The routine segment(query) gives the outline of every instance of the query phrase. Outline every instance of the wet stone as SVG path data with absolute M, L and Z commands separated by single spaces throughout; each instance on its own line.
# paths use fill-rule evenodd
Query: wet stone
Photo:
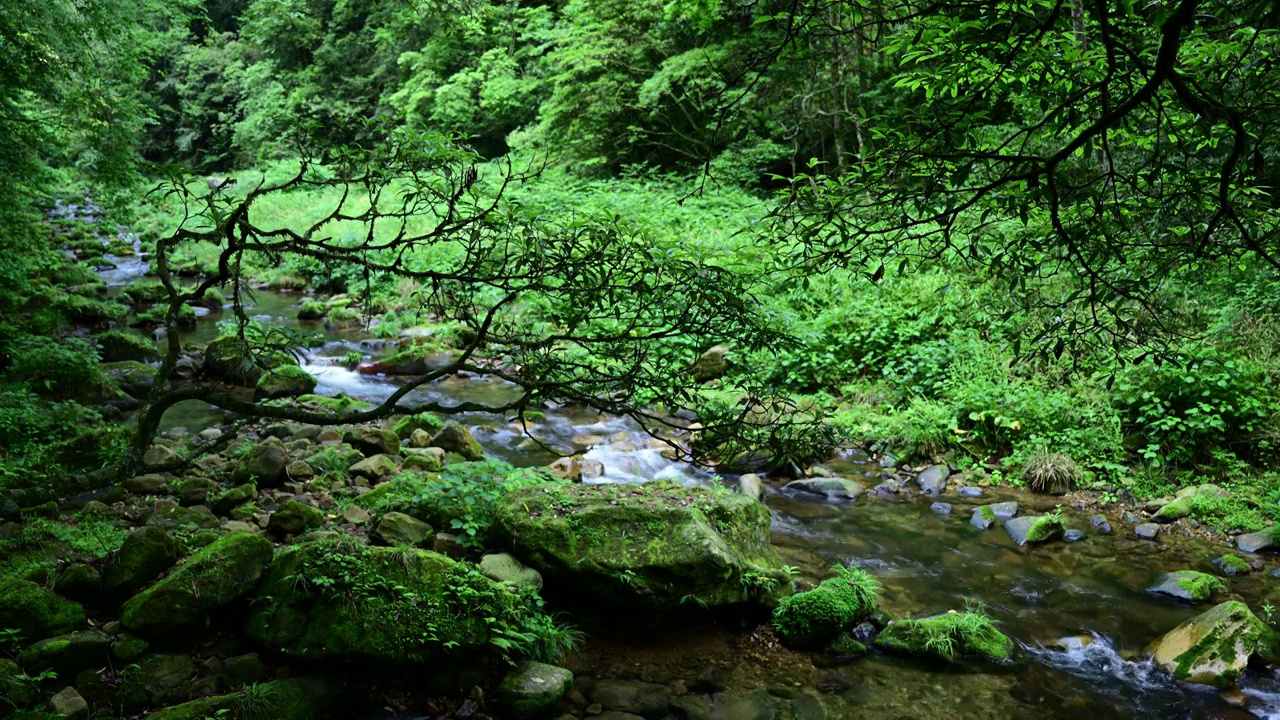
M 1095 514 L 1090 519 L 1090 524 L 1101 532 L 1106 533 L 1113 532 L 1110 524 L 1106 517 L 1100 514 Z
M 1240 551 L 1254 553 L 1273 548 L 1275 544 L 1274 538 L 1279 534 L 1274 527 L 1269 529 L 1257 532 L 1243 534 L 1236 537 L 1236 546 Z
M 1086 538 L 1085 534 L 1083 531 L 1076 529 L 1069 529 L 1064 532 L 1063 539 L 1068 542 L 1077 542 Z
M 1143 539 L 1150 540 L 1155 540 L 1161 529 L 1159 525 L 1154 523 L 1144 523 L 1135 527 L 1135 535 Z
M 946 465 L 933 465 L 925 470 L 916 478 L 922 494 L 937 495 L 943 493 L 947 488 L 950 471 Z
M 865 492 L 864 488 L 854 481 L 841 478 L 811 478 L 791 482 L 786 484 L 783 489 L 790 492 L 804 495 L 815 496 L 830 501 L 838 502 L 843 501 L 852 501 Z
M 930 505 L 930 509 L 935 513 L 941 515 L 949 515 L 952 510 L 951 504 L 943 502 L 935 502 Z
M 984 493 L 982 488 L 974 486 L 964 486 L 957 489 L 957 493 L 962 497 L 971 498 L 983 497 Z
M 592 693 L 594 701 L 600 704 L 604 709 L 644 716 L 660 716 L 667 711 L 671 701 L 670 693 L 665 686 L 641 681 L 603 680 L 596 683 Z

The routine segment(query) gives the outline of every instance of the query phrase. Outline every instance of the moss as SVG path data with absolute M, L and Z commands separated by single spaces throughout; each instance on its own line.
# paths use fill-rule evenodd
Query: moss
M 284 364 L 262 374 L 256 384 L 256 396 L 260 398 L 274 398 L 298 396 L 304 396 L 312 392 L 318 384 L 317 379 L 297 365 Z
M 1237 601 L 1230 601 L 1216 606 L 1171 632 L 1160 644 L 1175 634 L 1185 631 L 1203 631 L 1195 643 L 1168 662 L 1168 658 L 1162 659 L 1159 646 L 1156 652 L 1156 660 L 1178 679 L 1224 687 L 1233 685 L 1251 655 L 1258 655 L 1269 662 L 1275 662 L 1277 654 L 1277 638 L 1274 632 L 1254 616 L 1247 606 Z
M 323 319 L 328 312 L 328 307 L 325 303 L 317 301 L 304 301 L 300 307 L 297 314 L 298 320 L 316 320 Z
M 990 506 L 984 505 L 978 509 L 983 519 L 991 523 L 995 522 L 997 518 L 994 512 Z
M 1177 582 L 1180 587 L 1188 592 L 1192 601 L 1198 602 L 1208 600 L 1217 592 L 1226 592 L 1228 589 L 1226 585 L 1220 578 L 1210 575 L 1193 571 L 1185 571 L 1180 573 Z
M 296 398 L 296 402 L 313 405 L 333 413 L 341 413 L 351 409 L 364 409 L 373 407 L 373 404 L 343 395 L 335 397 L 329 397 L 312 394 L 305 394 Z
M 1048 541 L 1063 534 L 1065 529 L 1061 519 L 1057 514 L 1052 513 L 1039 517 L 1030 527 L 1026 536 L 1026 543 L 1031 544 Z
M 237 533 L 225 537 L 204 548 L 168 576 L 130 600 L 122 607 L 121 622 L 134 631 L 153 631 L 185 625 L 234 600 L 252 589 L 272 557 L 273 547 L 267 539 L 248 533 Z
M 686 601 L 713 606 L 771 599 L 776 592 L 789 591 L 780 561 L 769 541 L 770 511 L 757 501 L 728 491 L 683 487 L 672 483 L 652 482 L 641 485 L 544 484 L 512 491 L 497 501 L 496 525 L 501 535 L 513 541 L 517 555 L 547 576 L 556 577 L 611 604 L 636 605 L 671 609 Z
M 237 692 L 219 696 L 204 698 L 161 710 L 148 716 L 148 720 L 202 720 L 227 716 L 231 720 L 310 720 L 318 715 L 319 704 L 314 693 L 310 693 L 299 680 L 277 680 L 259 685 L 251 685 Z
M 168 299 L 168 292 L 160 281 L 137 281 L 126 286 L 121 292 L 122 297 L 133 303 L 156 303 Z
M 1250 573 L 1252 569 L 1248 562 L 1236 555 L 1232 554 L 1227 554 L 1218 558 L 1215 562 L 1227 575 L 1241 575 Z
M 886 651 L 929 657 L 948 662 L 967 656 L 974 656 L 993 663 L 1004 663 L 1010 661 L 1014 648 L 1013 641 L 997 629 L 985 615 L 979 612 L 950 612 L 929 618 L 897 620 L 889 624 L 876 639 L 875 644 Z
M 779 634 L 787 644 L 797 647 L 818 647 L 843 632 L 875 609 L 878 586 L 874 579 L 861 569 L 836 567 L 840 577 L 824 580 L 816 589 L 783 598 L 773 613 L 773 623 Z
M 78 604 L 64 599 L 32 582 L 12 577 L 0 577 L 0 629 L 16 629 L 24 639 L 31 641 L 68 633 L 85 626 L 85 616 L 83 608 Z
M 432 412 L 424 412 L 403 417 L 393 423 L 391 429 L 400 439 L 407 439 L 415 431 L 420 429 L 433 434 L 440 431 L 444 426 L 444 422 Z
M 119 330 L 111 330 L 93 337 L 104 361 L 131 360 L 141 361 L 159 355 L 159 351 L 152 340 L 136 333 Z
M 318 528 L 324 523 L 325 517 L 323 511 L 315 507 L 292 500 L 287 500 L 280 504 L 279 509 L 270 517 L 270 527 L 274 530 L 285 533 L 294 534 Z
M 256 640 L 291 657 L 388 664 L 433 662 L 451 655 L 469 656 L 495 650 L 514 656 L 543 654 L 546 631 L 554 626 L 540 610 L 540 602 L 531 590 L 514 592 L 482 575 L 472 564 L 457 562 L 433 552 L 407 548 L 368 547 L 347 536 L 307 542 L 282 554 L 269 569 L 248 624 L 248 633 Z

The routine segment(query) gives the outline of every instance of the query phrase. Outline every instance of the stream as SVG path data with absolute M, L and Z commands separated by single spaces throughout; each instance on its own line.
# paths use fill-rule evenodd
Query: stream
M 1164 534 L 1155 542 L 1138 539 L 1129 525 L 1116 520 L 1113 534 L 1094 529 L 1085 515 L 1064 507 L 1068 526 L 1086 531 L 1085 539 L 1020 549 L 999 526 L 983 531 L 968 524 L 971 506 L 1016 499 L 1025 511 L 1052 509 L 1055 499 L 996 487 L 971 500 L 950 492 L 940 498 L 900 495 L 835 505 L 790 498 L 775 485 L 767 487 L 767 503 L 773 514 L 773 540 L 785 562 L 799 567 L 804 578 L 820 578 L 833 562 L 861 565 L 882 580 L 884 606 L 893 616 L 922 616 L 979 603 L 1023 648 L 1023 663 L 1000 673 L 967 672 L 872 654 L 840 667 L 819 668 L 805 655 L 766 650 L 740 634 L 713 626 L 646 628 L 643 637 L 591 636 L 573 668 L 614 677 L 634 677 L 664 683 L 691 678 L 711 664 L 730 669 L 729 689 L 744 692 L 766 687 L 777 698 L 808 692 L 821 697 L 828 718 L 1280 718 L 1280 679 L 1248 674 L 1234 704 L 1212 688 L 1176 684 L 1145 660 L 1144 648 L 1167 631 L 1203 610 L 1145 592 L 1155 572 L 1185 569 L 1213 572 L 1210 561 L 1230 548 Z M 593 482 L 637 482 L 670 477 L 689 484 L 714 482 L 712 475 L 665 458 L 630 421 L 569 409 L 551 409 L 532 432 L 551 445 L 581 449 L 600 440 L 585 455 L 604 464 L 605 474 Z M 303 295 L 257 290 L 248 313 L 263 323 L 298 326 L 321 333 L 324 342 L 311 349 L 302 365 L 320 380 L 316 393 L 380 401 L 397 388 L 396 378 L 358 374 L 338 363 L 351 350 L 374 356 L 365 334 L 326 332 L 322 323 L 301 323 L 294 318 Z M 544 465 L 555 458 L 500 417 L 462 416 L 488 453 L 522 466 Z M 505 383 L 485 378 L 450 378 L 417 390 L 409 399 L 502 401 L 516 390 Z M 164 420 L 165 432 L 196 431 L 223 423 L 222 412 L 190 401 L 173 408 Z M 1274 562 L 1266 570 L 1230 580 L 1233 593 L 1257 610 L 1266 602 Z M 853 452 L 826 464 L 834 472 L 875 486 L 884 471 L 866 457 Z M 117 267 L 102 274 L 111 286 L 123 286 L 146 271 L 142 259 L 108 257 Z M 214 339 L 219 312 L 201 318 L 183 340 L 199 344 Z M 935 499 L 953 504 L 950 514 L 939 514 L 929 507 Z M 793 717 L 802 717 L 799 701 L 793 701 Z

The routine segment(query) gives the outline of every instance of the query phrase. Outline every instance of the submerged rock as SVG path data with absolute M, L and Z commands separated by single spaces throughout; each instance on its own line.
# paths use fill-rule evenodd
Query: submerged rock
M 242 596 L 253 588 L 273 556 L 273 545 L 265 538 L 247 533 L 237 533 L 219 539 L 194 555 L 168 576 L 128 601 L 122 609 L 121 622 L 130 630 L 155 632 L 188 624 Z
M 875 645 L 885 651 L 936 658 L 948 662 L 954 662 L 967 656 L 995 663 L 1006 663 L 1012 659 L 1015 647 L 1013 641 L 995 627 L 985 615 L 971 612 L 959 613 L 952 611 L 941 615 L 920 619 L 897 620 L 888 624 L 875 640 Z
M 1112 532 L 1112 528 L 1106 517 L 1100 514 L 1096 514 L 1090 517 L 1090 524 L 1101 532 L 1108 533 Z
M 1153 659 L 1156 664 L 1179 680 L 1225 687 L 1233 686 L 1247 665 L 1251 656 L 1257 655 L 1271 663 L 1277 659 L 1275 634 L 1241 602 L 1229 601 L 1216 606 L 1177 627 L 1158 640 L 1153 647 Z
M 502 681 L 498 688 L 496 697 L 499 708 L 508 716 L 516 720 L 524 720 L 535 717 L 547 711 L 559 701 L 573 681 L 573 674 L 566 669 L 538 662 L 526 661 L 517 665 Z
M 828 501 L 838 502 L 854 500 L 865 492 L 863 486 L 854 481 L 842 478 L 828 477 L 815 477 L 788 482 L 783 488 L 784 491 L 819 497 Z
M 1060 538 L 1064 533 L 1065 529 L 1061 520 L 1058 516 L 1050 514 L 1041 516 L 1027 516 L 1011 518 L 1005 522 L 1004 527 L 1008 534 L 1018 545 L 1037 544 L 1046 542 Z
M 761 600 L 782 591 L 787 576 L 769 540 L 770 512 L 759 502 L 732 492 L 679 486 L 671 483 L 653 482 L 642 485 L 587 485 L 549 484 L 519 489 L 505 495 L 497 504 L 495 528 L 512 543 L 514 553 L 547 579 L 580 589 L 609 604 L 672 608 L 686 602 L 714 606 Z
M 473 565 L 458 562 L 433 552 L 412 548 L 370 547 L 346 536 L 309 541 L 280 554 L 270 567 L 259 590 L 247 628 L 251 638 L 289 657 L 355 663 L 422 665 L 484 653 L 499 633 L 522 631 L 540 614 L 531 595 L 518 594 L 482 575 Z
M 1185 570 L 1168 573 L 1164 573 L 1158 576 L 1154 584 L 1147 588 L 1148 592 L 1164 595 L 1196 603 L 1210 600 L 1215 593 L 1226 592 L 1228 589 L 1225 583 L 1217 577 L 1196 571 Z
M 930 510 L 937 514 L 944 515 L 949 515 L 952 511 L 952 504 L 941 502 L 935 502 L 930 505 Z

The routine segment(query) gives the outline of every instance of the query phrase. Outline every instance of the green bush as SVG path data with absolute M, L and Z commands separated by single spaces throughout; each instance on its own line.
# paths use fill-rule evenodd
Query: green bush
M 99 357 L 95 346 L 79 338 L 68 338 L 62 341 L 49 337 L 24 335 L 18 337 L 3 345 L 3 355 L 7 357 L 10 377 L 27 383 L 37 393 L 55 399 L 100 399 L 108 390 L 110 383 L 99 367 Z

